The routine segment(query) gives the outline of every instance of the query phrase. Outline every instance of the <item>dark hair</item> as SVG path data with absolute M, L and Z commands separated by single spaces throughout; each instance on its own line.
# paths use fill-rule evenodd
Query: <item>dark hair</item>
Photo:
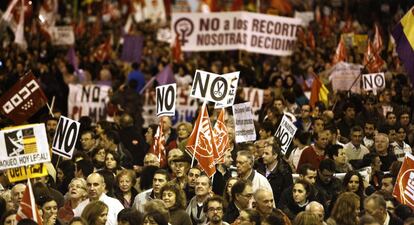
M 4 211 L 0 211 L 3 213 L 0 213 L 1 217 L 0 218 L 0 224 L 2 224 L 3 225 L 7 217 L 14 214 L 17 214 L 17 211 L 12 209 L 13 210 L 7 210 L 7 212 L 4 208 Z M 1 199 L 5 200 L 2 198 L 1 198 Z
M 186 196 L 184 192 L 179 186 L 178 184 L 170 182 L 169 182 L 161 188 L 161 197 L 165 191 L 170 191 L 175 193 L 176 197 L 176 201 L 173 207 L 170 209 L 168 210 L 181 209 L 185 209 L 186 207 Z
M 85 177 L 89 176 L 94 171 L 94 167 L 92 161 L 84 159 L 81 160 L 76 162 L 76 166 L 77 170 L 81 170 L 84 176 Z
M 73 217 L 73 219 L 67 224 L 70 225 L 74 222 L 80 222 L 84 225 L 89 225 L 89 224 L 84 218 L 80 217 Z
M 39 224 L 34 221 L 30 219 L 26 218 L 24 219 L 20 219 L 22 220 L 18 221 L 17 225 L 37 225 Z
M 358 171 L 353 170 L 346 173 L 343 179 L 343 187 L 345 191 L 349 182 L 352 177 L 353 176 L 357 176 L 359 180 L 359 184 L 358 189 L 356 194 L 361 198 L 361 201 L 364 194 L 364 185 L 363 181 L 364 181 L 362 176 L 361 175 Z
M 143 220 L 142 214 L 135 209 L 133 208 L 124 208 L 118 213 L 117 218 L 118 224 L 120 221 L 127 222 L 131 225 L 135 225 L 141 224 L 142 218 Z
M 309 182 L 303 179 L 297 179 L 294 183 L 294 185 L 293 186 L 297 184 L 302 184 L 302 185 L 306 191 L 307 192 L 306 195 L 307 193 L 307 197 L 308 199 L 310 195 L 311 196 L 313 191 L 312 186 Z
M 396 178 L 393 174 L 387 173 L 388 174 L 384 174 L 384 177 L 383 175 L 382 180 L 386 178 L 392 178 L 392 184 L 395 185 L 396 179 Z
M 334 159 L 334 156 L 338 156 L 340 148 L 341 149 L 343 149 L 343 146 L 336 144 L 332 145 L 330 145 L 327 149 L 327 154 L 330 159 Z
M 156 172 L 159 168 L 160 167 L 154 166 L 144 166 L 141 172 L 140 178 L 140 182 L 139 187 L 140 185 L 141 190 L 147 190 L 151 188 L 152 188 L 153 180 L 153 178 Z
M 92 139 L 96 139 L 97 138 L 95 132 L 92 130 L 85 130 L 81 133 L 81 137 L 82 136 L 86 134 L 90 134 L 92 138 Z
M 221 196 L 215 195 L 214 196 L 207 198 L 203 204 L 203 210 L 206 214 L 208 210 L 208 204 L 211 202 L 219 202 L 224 208 L 224 200 Z
M 274 211 L 268 216 L 263 219 L 262 222 L 265 222 L 269 224 L 270 225 L 285 225 L 284 218 L 283 214 L 278 210 Z
M 254 209 L 247 208 L 242 210 L 244 211 L 249 215 L 249 219 L 252 223 L 253 221 L 253 225 L 260 225 L 261 223 L 261 219 L 260 215 L 258 211 Z
M 121 158 L 119 153 L 115 151 L 111 150 L 107 150 L 109 151 L 106 151 L 105 160 L 105 168 L 108 170 L 112 170 L 110 171 L 114 172 L 119 169 L 121 168 Z M 108 154 L 111 154 L 116 162 L 117 163 L 115 168 L 114 169 L 110 169 L 106 167 L 106 158 Z
M 1 196 L 0 197 L 0 219 L 1 217 L 3 212 L 6 212 L 7 204 L 6 200 Z M 0 224 L 4 224 L 2 223 L 0 223 Z
M 414 216 L 412 208 L 407 205 L 403 204 L 401 204 L 396 206 L 394 211 L 395 215 L 396 215 L 404 221 L 408 218 Z
M 351 134 L 354 132 L 362 132 L 363 134 L 364 130 L 358 125 L 354 126 L 353 126 L 350 131 L 350 135 Z
M 374 128 L 378 127 L 377 126 L 375 121 L 371 119 L 369 119 L 364 122 L 364 126 L 365 128 L 366 124 L 370 124 L 374 125 Z
M 101 175 L 104 180 L 104 181 L 106 188 L 107 193 L 106 194 L 111 197 L 114 197 L 114 187 L 116 183 L 115 181 L 115 177 L 113 173 L 114 172 L 112 172 L 108 170 L 101 170 L 96 172 Z
M 260 125 L 260 129 L 266 130 L 264 131 L 266 132 L 271 132 L 272 136 L 274 134 L 275 130 L 274 130 L 275 128 L 273 124 L 274 123 L 268 122 L 270 121 L 266 121 L 264 122 Z
M 378 153 L 374 152 L 371 152 L 365 155 L 364 156 L 362 160 L 362 164 L 361 167 L 364 167 L 371 166 L 371 164 L 375 161 L 373 160 L 377 157 L 379 157 Z
M 327 170 L 331 172 L 335 172 L 336 167 L 335 166 L 335 162 L 331 159 L 323 159 L 320 163 L 319 167 L 319 171 Z
M 294 138 L 297 138 L 301 144 L 306 145 L 310 142 L 311 134 L 311 133 L 303 131 L 300 129 L 298 129 L 295 134 Z
M 167 225 L 169 224 L 167 219 L 159 212 L 155 211 L 147 213 L 146 213 L 143 218 L 142 222 L 144 222 L 145 218 L 149 217 L 153 218 L 155 222 L 159 225 Z
M 117 145 L 120 143 L 120 137 L 118 133 L 114 130 L 105 130 L 104 133 L 105 136 L 106 134 L 107 139 Z
M 245 189 L 247 185 L 252 185 L 250 181 L 244 180 L 239 180 L 232 186 L 231 193 L 231 201 L 234 201 L 237 194 L 241 194 Z
M 61 169 L 64 175 L 63 180 L 58 182 L 57 180 L 58 188 L 58 190 L 62 193 L 67 193 L 68 189 L 68 186 L 71 181 L 75 176 L 75 167 L 74 163 L 70 160 L 64 160 L 59 163 L 58 168 Z
M 302 164 L 297 170 L 298 174 L 303 175 L 301 176 L 306 176 L 308 171 L 309 170 L 316 171 L 316 169 L 312 164 L 306 163 L 307 164 Z

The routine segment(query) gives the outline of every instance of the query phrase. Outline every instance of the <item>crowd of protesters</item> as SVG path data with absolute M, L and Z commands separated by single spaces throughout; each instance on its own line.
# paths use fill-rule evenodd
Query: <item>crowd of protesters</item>
M 66 55 L 68 47 L 53 47 L 48 39 L 41 37 L 36 19 L 27 19 L 25 37 L 29 48 L 22 49 L 13 43 L 13 34 L 2 24 L 0 60 L 0 94 L 4 93 L 28 70 L 33 71 L 49 100 L 55 97 L 54 118 L 45 109 L 38 112 L 27 122 L 44 122 L 50 143 L 56 130 L 59 115 L 67 115 L 68 84 L 109 84 L 113 89 L 109 107 L 115 108 L 116 119 L 110 122 L 102 120 L 95 123 L 88 117 L 81 117 L 81 131 L 72 160 L 65 160 L 54 155 L 48 169 L 48 176 L 32 179 L 35 201 L 44 224 L 97 225 L 131 224 L 185 225 L 220 224 L 318 225 L 325 224 L 351 225 L 356 224 L 387 225 L 414 224 L 414 213 L 412 208 L 397 201 L 392 195 L 397 176 L 405 154 L 411 152 L 414 145 L 414 95 L 410 81 L 392 48 L 385 47 L 380 56 L 387 62 L 382 69 L 386 75 L 386 88 L 375 95 L 371 93 L 330 92 L 328 105 L 321 102 L 311 105 L 305 94 L 311 86 L 308 81 L 317 73 L 325 82 L 332 65 L 332 58 L 341 33 L 352 32 L 373 36 L 375 23 L 379 25 L 385 46 L 391 46 L 389 35 L 392 28 L 412 5 L 409 1 L 344 0 L 326 1 L 290 1 L 295 10 L 321 12 L 322 21 L 315 18 L 301 34 L 312 32 L 315 42 L 314 46 L 302 35 L 292 56 L 280 57 L 237 51 L 201 53 L 184 53 L 182 62 L 175 62 L 173 68 L 178 86 L 191 85 L 195 68 L 220 74 L 240 70 L 239 87 L 257 87 L 263 89 L 263 104 L 258 112 L 256 127 L 257 138 L 255 142 L 235 143 L 234 124 L 230 109 L 226 121 L 230 142 L 222 163 L 216 165 L 217 171 L 212 179 L 205 175 L 184 149 L 194 126 L 193 121 L 173 124 L 170 117 L 161 117 L 167 157 L 165 162 L 150 152 L 157 128 L 156 123 L 143 128 L 141 90 L 149 79 L 161 71 L 171 60 L 170 45 L 156 40 L 157 29 L 169 24 L 146 21 L 133 24 L 130 33 L 144 35 L 144 44 L 141 62 L 132 64 L 121 61 L 119 41 L 126 18 L 120 9 L 121 16 L 108 22 L 100 22 L 99 3 L 80 5 L 78 13 L 72 14 L 74 5 L 60 1 L 58 24 L 73 24 L 76 28 L 76 52 L 80 70 L 76 70 L 68 61 Z M 16 224 L 16 215 L 26 187 L 25 182 L 10 183 L 4 170 L 0 175 L 0 224 Z M 282 155 L 280 143 L 273 136 L 284 114 L 289 115 L 298 129 L 287 153 Z M 245 1 L 244 9 L 293 17 L 292 12 L 267 10 L 267 0 L 257 9 L 253 1 Z M 95 50 L 110 37 L 112 50 L 106 57 L 96 57 Z M 348 62 L 362 64 L 363 52 L 348 47 Z M 12 122 L 1 116 L 1 127 L 14 126 Z M 237 91 L 236 103 L 246 101 L 242 91 Z M 37 224 L 24 218 L 17 224 Z M 34 1 L 34 13 L 42 3 Z M 231 1 L 223 1 L 222 9 L 227 8 Z M 215 115 L 214 108 L 209 106 L 210 115 Z M 172 10 L 179 8 L 178 0 Z

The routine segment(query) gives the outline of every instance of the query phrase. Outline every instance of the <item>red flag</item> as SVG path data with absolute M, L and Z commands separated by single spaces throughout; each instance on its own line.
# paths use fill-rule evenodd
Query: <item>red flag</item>
M 381 53 L 383 46 L 382 38 L 380 33 L 379 28 L 377 24 L 375 24 L 375 33 L 373 43 L 373 48 L 376 53 L 379 54 Z
M 166 153 L 165 146 L 165 138 L 163 134 L 162 125 L 161 121 L 157 129 L 156 133 L 154 137 L 154 142 L 151 148 L 150 147 L 150 152 L 156 155 L 160 161 L 160 166 L 161 168 L 165 168 L 167 165 Z
M 111 54 L 112 50 L 110 42 L 110 41 L 109 37 L 108 40 L 103 43 L 96 48 L 94 54 L 93 52 L 95 59 L 96 59 L 101 62 L 105 60 L 110 59 Z
M 348 17 L 345 22 L 345 24 L 342 30 L 342 33 L 348 33 L 353 32 L 354 28 L 353 30 L 353 21 L 351 17 Z
M 293 11 L 292 6 L 289 1 L 285 0 L 272 0 L 271 3 L 271 7 L 276 9 L 283 15 L 287 15 L 292 14 Z
M 178 34 L 175 38 L 175 42 L 173 47 L 172 49 L 172 53 L 173 61 L 177 63 L 179 63 L 183 61 L 183 56 L 181 46 L 179 39 L 179 35 Z
M 414 209 L 414 156 L 410 154 L 406 154 L 398 175 L 394 188 L 393 193 L 393 195 L 400 203 L 405 204 L 409 206 Z
M 31 186 L 30 180 L 28 180 L 28 183 L 24 192 L 23 197 L 19 205 L 19 207 L 16 216 L 16 220 L 19 221 L 23 219 L 30 219 L 36 222 L 38 223 L 36 224 L 42 225 L 42 220 L 38 212 L 38 209 L 35 203 L 35 201 Z M 36 216 L 32 216 L 35 212 Z
M 317 7 L 316 5 L 315 12 L 315 20 L 317 23 L 321 23 L 322 19 L 321 12 L 319 4 Z
M 229 140 L 227 128 L 225 124 L 224 119 L 225 109 L 223 108 L 220 113 L 214 127 L 213 132 L 214 142 L 216 146 L 216 151 L 213 151 L 214 156 L 216 163 L 223 163 L 224 161 L 224 154 L 228 148 Z
M 368 40 L 367 50 L 364 55 L 363 63 L 364 65 L 370 73 L 374 73 L 379 72 L 381 71 L 382 67 L 385 63 L 384 61 L 379 55 L 373 48 L 371 42 Z
M 317 49 L 316 48 L 316 44 L 313 32 L 309 29 L 308 28 L 307 42 L 308 46 L 313 50 Z
M 313 107 L 311 108 L 315 107 L 316 102 L 320 101 L 324 103 L 327 107 L 328 105 L 328 96 L 329 92 L 325 85 L 320 81 L 319 77 L 315 74 L 313 74 L 314 79 L 313 80 L 311 88 L 310 105 Z
M 210 120 L 205 103 L 204 103 L 200 111 L 196 121 L 195 126 L 190 136 L 186 147 L 186 151 L 192 156 L 197 159 L 199 165 L 205 172 L 209 177 L 213 176 L 216 171 L 214 160 L 214 155 L 216 151 L 213 136 L 213 132 Z
M 239 11 L 243 10 L 243 0 L 234 0 L 232 5 L 231 7 L 231 11 Z
M 335 54 L 333 58 L 332 64 L 334 65 L 335 64 L 341 61 L 347 62 L 347 53 L 346 48 L 344 42 L 342 38 L 340 38 L 340 40 L 336 49 Z
M 7 117 L 14 121 L 17 124 L 21 124 L 29 118 L 47 103 L 47 98 L 44 93 L 36 79 L 34 75 L 31 72 L 24 76 L 5 93 L 0 99 L 1 112 Z

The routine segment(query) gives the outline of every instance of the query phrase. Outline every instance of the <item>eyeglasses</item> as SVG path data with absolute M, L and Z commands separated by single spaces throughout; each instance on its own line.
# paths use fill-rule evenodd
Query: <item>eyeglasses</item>
M 218 212 L 222 212 L 223 208 L 219 207 L 217 208 L 209 207 L 208 210 L 210 212 L 214 212 L 214 211 Z
M 242 196 L 249 199 L 253 197 L 253 194 L 239 194 Z

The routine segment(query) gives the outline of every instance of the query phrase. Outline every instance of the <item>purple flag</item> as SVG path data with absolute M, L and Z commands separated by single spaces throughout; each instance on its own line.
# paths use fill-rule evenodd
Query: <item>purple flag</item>
M 74 67 L 75 71 L 78 71 L 79 67 L 79 62 L 77 58 L 74 46 L 71 46 L 68 51 L 66 57 L 67 60 L 69 64 L 70 64 Z
M 143 44 L 143 36 L 141 35 L 125 35 L 123 36 L 124 40 L 123 47 L 121 56 L 121 60 L 132 63 L 136 62 L 140 63 L 141 59 Z
M 164 68 L 161 72 L 156 75 L 156 79 L 159 84 L 160 85 L 164 85 L 168 84 L 175 83 L 175 78 L 174 78 L 172 69 L 171 64 L 166 65 Z

